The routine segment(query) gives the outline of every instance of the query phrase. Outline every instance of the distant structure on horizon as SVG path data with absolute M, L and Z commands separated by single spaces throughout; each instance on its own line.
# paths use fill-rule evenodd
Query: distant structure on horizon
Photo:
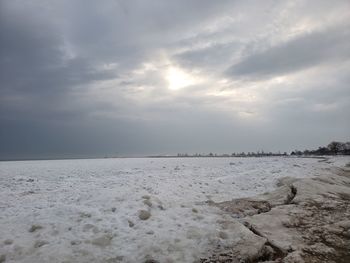
M 307 149 L 303 151 L 297 150 L 291 152 L 291 155 L 350 155 L 350 142 L 344 142 L 346 143 L 334 141 L 330 143 L 325 147 L 320 147 L 316 150 L 307 150 Z

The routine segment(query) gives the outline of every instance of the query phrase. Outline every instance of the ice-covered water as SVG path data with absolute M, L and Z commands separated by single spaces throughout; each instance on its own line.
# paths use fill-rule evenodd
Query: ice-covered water
M 328 161 L 310 158 L 161 158 L 103 159 L 0 162 L 0 256 L 6 257 L 6 262 L 143 262 L 150 257 L 163 262 L 191 262 L 214 246 L 230 244 L 236 236 L 230 229 L 222 229 L 218 222 L 225 217 L 218 210 L 205 204 L 206 200 L 221 201 L 256 195 L 273 189 L 277 179 L 285 176 L 308 177 L 329 173 L 332 166 L 343 166 L 350 158 L 332 158 Z M 144 221 L 139 218 L 139 210 L 148 210 L 152 216 Z

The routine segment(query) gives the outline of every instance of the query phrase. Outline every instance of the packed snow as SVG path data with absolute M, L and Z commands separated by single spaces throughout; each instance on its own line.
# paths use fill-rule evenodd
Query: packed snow
M 331 167 L 341 167 L 350 161 L 349 158 L 339 157 L 325 159 L 309 158 L 263 157 L 265 158 L 139 158 L 25 161 L 0 162 L 0 259 L 6 262 L 145 262 L 148 258 L 163 262 L 191 262 L 209 253 L 212 248 L 219 245 L 225 246 L 233 243 L 235 238 L 234 229 L 224 228 L 219 222 L 223 220 L 236 220 L 223 214 L 214 207 L 207 205 L 206 201 L 211 200 L 216 202 L 257 195 L 273 189 L 278 179 L 287 176 L 302 178 L 331 173 Z

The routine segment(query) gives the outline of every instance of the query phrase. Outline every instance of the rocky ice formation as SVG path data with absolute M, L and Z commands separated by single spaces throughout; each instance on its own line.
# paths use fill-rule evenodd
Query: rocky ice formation
M 278 182 L 279 187 L 275 191 L 252 198 L 239 199 L 219 203 L 209 202 L 209 205 L 217 206 L 225 213 L 237 218 L 242 225 L 236 224 L 239 242 L 227 248 L 218 247 L 210 257 L 200 259 L 201 263 L 224 262 L 281 262 L 286 263 L 321 262 L 350 262 L 350 168 L 345 169 L 334 169 L 333 175 L 321 176 L 309 179 L 284 178 Z

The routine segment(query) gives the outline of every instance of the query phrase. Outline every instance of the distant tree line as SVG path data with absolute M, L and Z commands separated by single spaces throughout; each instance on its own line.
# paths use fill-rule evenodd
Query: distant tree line
M 291 152 L 291 155 L 339 155 L 350 155 L 350 142 L 344 142 L 346 143 L 334 141 L 330 143 L 325 147 L 319 147 L 318 149 L 314 150 L 307 150 L 307 149 L 303 151 L 297 150 Z
M 291 156 L 300 156 L 305 155 L 303 156 L 314 155 L 350 155 L 350 142 L 344 142 L 346 143 L 334 141 L 324 147 L 320 147 L 315 150 L 309 150 L 307 149 L 303 151 L 295 150 L 290 153 Z M 282 152 L 265 152 L 262 150 L 255 152 L 243 152 L 227 154 L 227 153 L 222 154 L 212 153 L 213 152 L 207 153 L 197 153 L 193 154 L 183 153 L 178 153 L 176 157 L 254 157 L 277 156 L 286 156 L 290 155 L 286 152 L 280 153 Z M 172 156 L 167 156 L 170 157 Z
M 212 153 L 213 152 L 201 154 L 197 153 L 195 154 L 179 153 L 178 152 L 177 157 L 255 157 L 274 156 L 286 156 L 288 155 L 287 152 L 282 153 L 280 152 L 275 153 L 273 152 L 265 152 L 262 150 L 263 151 L 251 152 L 246 152 L 248 153 L 243 152 L 227 154 L 227 153 L 222 154 Z

